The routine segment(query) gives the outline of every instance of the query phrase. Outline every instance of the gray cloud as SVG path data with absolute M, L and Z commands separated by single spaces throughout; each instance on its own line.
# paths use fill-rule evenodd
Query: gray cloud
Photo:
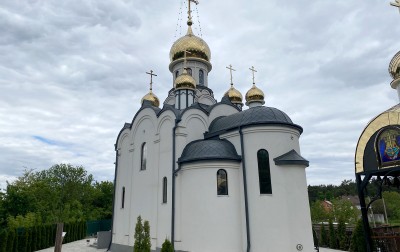
M 185 32 L 186 7 L 182 6 L 182 22 L 177 24 L 180 2 L 129 0 L 97 1 L 92 0 L 70 1 L 19 1 L 4 0 L 0 4 L 0 188 L 5 186 L 5 182 L 21 175 L 24 168 L 45 169 L 56 163 L 64 162 L 84 166 L 99 180 L 112 180 L 114 169 L 114 141 L 124 122 L 130 122 L 140 105 L 140 99 L 148 90 L 148 78 L 143 72 L 153 69 L 159 74 L 155 80 L 154 91 L 162 101 L 166 98 L 167 92 L 172 86 L 171 75 L 168 69 L 170 48 L 174 40 Z M 400 48 L 397 40 L 400 30 L 397 24 L 400 17 L 395 9 L 380 1 L 264 1 L 258 0 L 252 2 L 232 1 L 228 4 L 222 1 L 203 1 L 198 7 L 203 37 L 211 47 L 213 69 L 209 76 L 209 82 L 218 100 L 229 87 L 229 74 L 224 67 L 232 63 L 236 69 L 234 80 L 235 85 L 244 95 L 251 85 L 250 66 L 254 65 L 258 70 L 256 77 L 257 85 L 265 91 L 267 105 L 283 110 L 305 130 L 301 138 L 302 155 L 311 160 L 311 166 L 307 169 L 308 183 L 336 183 L 354 177 L 353 160 L 355 146 L 363 128 L 371 118 L 399 102 L 395 91 L 390 88 L 387 67 L 391 58 Z M 195 11 L 195 33 L 200 31 Z

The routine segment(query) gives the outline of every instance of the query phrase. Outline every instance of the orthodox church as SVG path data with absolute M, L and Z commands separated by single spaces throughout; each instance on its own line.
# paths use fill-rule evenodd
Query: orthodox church
M 175 41 L 171 48 L 169 69 L 172 74 L 173 86 L 162 105 L 152 89 L 152 79 L 155 74 L 150 70 L 150 91 L 142 99 L 141 106 L 130 123 L 125 123 L 116 140 L 115 184 L 111 252 L 133 251 L 136 219 L 139 215 L 150 224 L 152 251 L 159 251 L 166 238 L 173 242 L 175 251 L 196 252 L 275 252 L 314 251 L 305 169 L 310 163 L 300 155 L 299 138 L 303 130 L 301 126 L 293 123 L 289 116 L 279 109 L 266 106 L 264 93 L 256 86 L 253 66 L 253 83 L 245 96 L 245 108 L 242 94 L 233 86 L 231 65 L 231 86 L 218 103 L 212 91 L 213 84 L 208 82 L 208 76 L 212 69 L 210 48 L 203 39 L 195 35 L 192 30 L 191 3 L 196 1 L 188 0 L 187 34 Z

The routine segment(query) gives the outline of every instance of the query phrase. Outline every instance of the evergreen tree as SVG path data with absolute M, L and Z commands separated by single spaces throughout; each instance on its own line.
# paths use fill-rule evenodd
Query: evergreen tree
M 174 252 L 174 249 L 172 243 L 167 239 L 165 239 L 164 243 L 162 245 L 161 252 Z
M 143 247 L 142 246 L 144 237 L 143 236 L 143 228 L 142 219 L 140 215 L 137 218 L 137 222 L 135 227 L 135 231 L 134 238 L 135 239 L 134 246 L 134 252 L 142 252 Z
M 342 250 L 347 250 L 347 241 L 346 230 L 346 226 L 345 222 L 343 218 L 340 218 L 339 221 L 337 229 L 337 238 L 339 242 L 338 241 L 339 245 L 338 248 Z
M 7 252 L 13 251 L 15 237 L 15 231 L 13 230 L 9 230 L 8 232 L 7 247 Z
M 336 249 L 337 247 L 337 243 L 336 234 L 332 219 L 330 219 L 329 222 L 329 247 L 333 249 Z
M 320 236 L 320 246 L 323 247 L 327 247 L 329 244 L 329 238 L 327 232 L 325 228 L 325 226 L 322 222 Z
M 366 252 L 367 250 L 366 241 L 365 241 L 363 225 L 362 219 L 360 219 L 357 223 L 357 224 L 353 232 L 351 239 L 350 251 L 353 252 Z
M 148 220 L 144 221 L 144 227 L 143 244 L 143 252 L 150 252 L 151 250 L 151 243 L 150 230 L 150 226 Z
M 0 252 L 6 252 L 8 251 L 7 248 L 8 232 L 6 230 L 2 230 L 1 232 L 0 230 Z

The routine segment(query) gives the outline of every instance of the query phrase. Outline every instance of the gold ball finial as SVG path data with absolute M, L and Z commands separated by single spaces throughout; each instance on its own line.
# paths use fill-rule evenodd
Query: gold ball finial
M 246 94 L 245 96 L 246 102 L 247 107 L 250 103 L 254 102 L 258 102 L 262 104 L 266 103 L 265 102 L 264 98 L 265 98 L 263 91 L 257 87 L 256 86 L 254 83 L 252 87 Z

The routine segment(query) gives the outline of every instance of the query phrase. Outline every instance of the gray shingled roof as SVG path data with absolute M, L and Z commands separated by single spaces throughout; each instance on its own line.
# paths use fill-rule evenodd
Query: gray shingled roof
M 191 142 L 187 145 L 183 151 L 182 156 L 178 159 L 178 163 L 182 163 L 198 161 L 205 160 L 227 160 L 240 161 L 241 157 L 237 153 L 235 147 L 229 141 L 225 140 L 199 140 Z
M 270 107 L 258 106 L 228 116 L 216 118 L 211 124 L 208 132 L 206 137 L 210 137 L 221 134 L 227 131 L 243 126 L 263 124 L 286 125 L 297 129 L 302 133 L 302 128 L 298 125 L 294 124 L 287 114 L 275 108 Z
M 303 165 L 307 167 L 309 166 L 309 161 L 305 159 L 294 150 L 292 150 L 274 159 L 276 165 Z

